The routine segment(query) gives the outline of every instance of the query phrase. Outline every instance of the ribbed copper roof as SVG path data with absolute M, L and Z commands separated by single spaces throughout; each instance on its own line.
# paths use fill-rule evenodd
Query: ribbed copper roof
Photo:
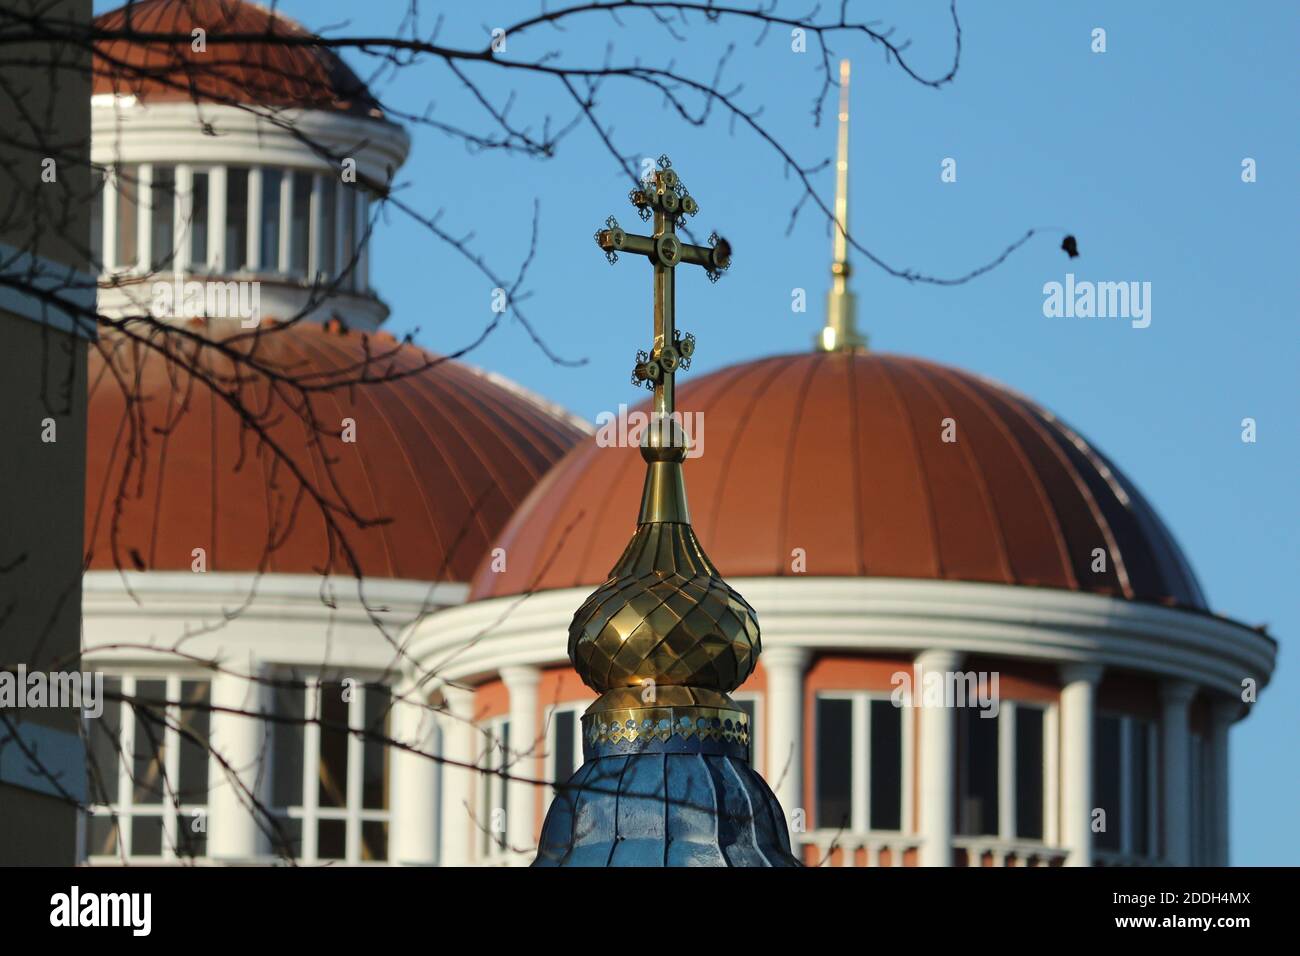
M 328 47 L 255 42 L 244 44 L 208 42 L 205 52 L 195 52 L 191 39 L 193 29 L 202 28 L 210 39 L 225 34 L 253 34 L 302 40 L 313 35 L 284 14 L 244 0 L 142 0 L 96 17 L 95 29 L 102 32 L 128 30 L 140 35 L 157 34 L 178 35 L 185 39 L 176 43 L 122 38 L 105 40 L 95 46 L 93 93 L 133 94 L 148 102 L 201 100 L 330 110 L 381 117 L 380 107 L 356 74 Z
M 815 353 L 779 356 L 730 367 L 681 387 L 678 409 L 704 412 L 704 454 L 684 465 L 693 521 L 703 546 L 727 578 L 792 575 L 792 550 L 803 548 L 809 576 L 865 576 L 993 582 L 1091 592 L 1204 609 L 1204 597 L 1178 546 L 1134 485 L 1097 450 L 1047 410 L 1001 386 L 959 370 L 919 359 L 873 353 Z M 600 584 L 620 554 L 637 515 L 644 468 L 635 448 L 604 448 L 589 438 L 549 473 L 499 537 L 510 558 L 506 573 L 479 572 L 472 595 L 482 598 L 531 590 Z M 1106 549 L 1106 571 L 1092 571 L 1094 548 Z M 955 420 L 957 442 L 943 442 L 943 419 Z
M 366 519 L 388 519 L 387 523 L 358 529 L 345 515 L 340 519 L 365 576 L 466 582 L 491 541 L 537 481 L 583 434 L 568 418 L 458 362 L 445 361 L 407 378 L 313 394 L 310 408 L 327 433 L 319 446 L 293 404 L 299 399 L 290 389 L 273 390 L 268 377 L 243 372 L 242 406 L 270 425 L 267 431 L 335 505 L 347 501 Z M 311 499 L 299 498 L 299 484 L 252 431 L 242 431 L 237 411 L 181 368 L 191 354 L 188 349 L 173 361 L 110 333 L 99 344 L 111 354 L 111 364 L 91 350 L 86 535 L 91 569 L 191 570 L 192 548 L 205 548 L 208 571 L 350 572 L 337 546 L 332 560 L 322 511 Z M 317 383 L 384 377 L 425 364 L 431 356 L 412 345 L 399 346 L 389 334 L 344 334 L 305 323 L 262 331 L 255 347 L 262 362 L 297 381 Z M 199 352 L 201 367 L 231 383 L 236 373 L 232 360 L 205 349 Z M 341 441 L 344 418 L 356 420 L 356 443 Z M 121 380 L 138 403 L 128 412 Z M 365 368 L 368 354 L 385 357 Z M 180 348 L 173 333 L 169 348 Z

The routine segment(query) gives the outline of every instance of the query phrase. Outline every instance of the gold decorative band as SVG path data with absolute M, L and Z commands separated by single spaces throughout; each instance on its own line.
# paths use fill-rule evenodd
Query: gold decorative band
M 584 753 L 589 757 L 646 750 L 705 753 L 730 753 L 748 759 L 750 740 L 749 717 L 745 711 L 729 707 L 688 706 L 657 706 L 589 712 L 582 718 Z

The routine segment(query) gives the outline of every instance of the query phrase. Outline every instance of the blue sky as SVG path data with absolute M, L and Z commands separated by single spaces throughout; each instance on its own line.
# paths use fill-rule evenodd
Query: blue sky
M 860 323 L 875 348 L 948 362 L 1004 382 L 1056 411 L 1126 469 L 1181 541 L 1216 610 L 1253 624 L 1266 622 L 1283 647 L 1274 682 L 1232 738 L 1232 850 L 1234 864 L 1300 863 L 1300 667 L 1292 651 L 1300 629 L 1295 593 L 1298 465 L 1296 297 L 1298 120 L 1293 49 L 1300 9 L 1290 4 L 1004 2 L 959 3 L 964 54 L 955 82 L 938 91 L 917 85 L 863 38 L 838 38 L 834 52 L 854 59 L 851 223 L 856 238 L 892 264 L 939 276 L 959 275 L 991 258 L 1030 227 L 1063 227 L 1078 236 L 1081 257 L 1070 262 L 1059 249 L 1060 231 L 1039 236 L 992 273 L 949 289 L 894 280 L 855 256 Z M 540 249 L 529 276 L 526 313 L 552 349 L 587 365 L 554 367 L 514 323 L 505 326 L 471 358 L 588 417 L 639 397 L 626 380 L 636 350 L 647 345 L 650 283 L 638 263 L 607 267 L 590 236 L 609 214 L 636 226 L 623 178 L 588 127 L 580 127 L 548 162 L 469 152 L 438 132 L 415 128 L 402 196 L 455 233 L 474 232 L 473 247 L 510 274 L 527 249 L 533 199 L 540 199 Z M 736 247 L 736 265 L 715 287 L 698 274 L 678 281 L 678 322 L 700 340 L 692 376 L 757 356 L 808 349 L 821 320 L 831 242 L 825 220 L 809 209 L 785 232 L 799 189 L 768 146 L 717 116 L 701 130 L 684 125 L 651 93 L 623 81 L 602 91 L 600 106 L 621 148 L 653 157 L 666 150 L 702 206 L 697 235 L 723 231 Z M 707 81 L 727 43 L 736 43 L 726 81 L 802 162 L 820 161 L 834 150 L 833 126 L 813 127 L 809 109 L 820 84 L 817 55 L 791 53 L 789 32 L 775 31 L 757 46 L 755 28 L 692 18 L 681 44 L 643 17 L 598 17 L 508 40 L 507 57 L 558 51 L 564 62 L 599 65 L 612 42 L 614 62 L 664 63 Z M 392 331 L 419 328 L 418 342 L 440 352 L 462 347 L 491 319 L 492 286 L 418 226 L 395 214 L 376 236 L 371 278 L 393 309 Z M 1084 280 L 1151 282 L 1151 326 L 1134 330 L 1128 321 L 1043 317 L 1043 285 L 1069 272 Z M 850 13 L 894 24 L 918 73 L 942 75 L 952 58 L 953 36 L 945 0 L 850 4 Z M 399 108 L 482 130 L 482 115 L 444 66 L 431 60 L 376 83 L 379 96 Z M 314 29 L 343 34 L 388 34 L 407 5 L 400 1 L 288 0 L 278 6 Z M 456 45 L 485 43 L 490 29 L 538 11 L 537 2 L 484 3 L 447 6 L 440 40 Z M 519 89 L 514 117 L 569 119 L 574 111 L 559 85 L 531 81 Z M 490 69 L 478 70 L 488 90 L 503 97 L 513 85 Z M 807 289 L 809 311 L 791 312 L 791 289 Z M 957 159 L 957 183 L 940 182 L 940 163 Z M 1107 53 L 1089 50 L 1094 27 L 1107 30 Z M 1257 420 L 1258 442 L 1241 442 L 1241 420 Z M 1240 181 L 1245 157 L 1257 161 L 1258 182 Z M 439 5 L 425 3 L 423 29 L 431 29 Z M 825 197 L 832 187 L 829 171 L 818 180 Z M 371 61 L 348 55 L 364 75 Z

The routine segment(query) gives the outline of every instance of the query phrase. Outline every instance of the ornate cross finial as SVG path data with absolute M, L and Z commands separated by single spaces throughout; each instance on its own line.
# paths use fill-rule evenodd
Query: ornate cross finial
M 694 336 L 689 333 L 679 334 L 675 325 L 675 267 L 681 263 L 703 267 L 710 279 L 715 282 L 731 263 L 730 243 L 713 233 L 708 246 L 685 244 L 676 237 L 676 229 L 700 210 L 697 202 L 688 192 L 666 155 L 658 158 L 656 170 L 628 196 L 644 222 L 653 218 L 654 235 L 645 236 L 626 233 L 612 215 L 594 236 L 610 263 L 616 262 L 620 252 L 646 256 L 654 268 L 654 340 L 651 350 L 640 352 L 633 374 L 633 383 L 654 389 L 656 417 L 662 422 L 672 422 L 675 408 L 674 383 L 676 370 L 688 368 L 694 349 Z M 670 427 L 668 447 L 676 447 L 680 437 L 678 429 Z

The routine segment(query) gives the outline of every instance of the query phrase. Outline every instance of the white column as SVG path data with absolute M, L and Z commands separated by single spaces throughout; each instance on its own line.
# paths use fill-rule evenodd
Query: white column
M 536 786 L 524 780 L 512 779 L 519 777 L 539 779 L 537 756 L 545 750 L 538 738 L 538 687 L 541 676 L 540 670 L 534 666 L 519 665 L 500 668 L 500 675 L 508 693 L 509 702 L 511 778 L 507 783 L 507 843 L 515 852 L 511 855 L 519 862 L 530 862 L 537 840 L 536 829 Z
M 921 866 L 951 866 L 954 816 L 953 797 L 955 769 L 954 724 L 954 708 L 945 705 L 925 706 L 924 685 L 926 673 L 946 674 L 955 671 L 962 661 L 960 652 L 932 648 L 916 656 L 912 689 L 912 705 L 920 707 L 919 772 L 919 833 L 921 840 L 919 859 Z
M 766 770 L 767 780 L 778 800 L 792 831 L 805 832 L 808 814 L 804 805 L 803 776 L 803 717 L 804 709 L 803 676 L 811 654 L 806 648 L 779 646 L 764 648 L 761 658 L 766 678 Z
M 1160 686 L 1162 710 L 1161 722 L 1162 814 L 1163 851 L 1165 862 L 1171 865 L 1190 865 L 1192 844 L 1191 819 L 1190 731 L 1189 722 L 1190 703 L 1196 692 L 1196 685 L 1185 681 L 1167 681 Z
M 266 725 L 263 720 L 243 714 L 264 712 L 263 695 L 258 671 L 254 670 L 250 678 L 240 674 L 216 673 L 211 682 L 210 759 L 209 777 L 212 782 L 208 800 L 207 838 L 208 856 L 217 860 L 246 861 L 264 852 L 261 831 L 252 800 L 263 796 L 256 789 L 259 762 L 263 754 Z M 232 772 L 239 782 L 231 779 Z
M 1063 846 L 1068 851 L 1067 866 L 1092 866 L 1093 750 L 1096 687 L 1104 670 L 1099 664 L 1065 664 L 1061 669 L 1060 720 L 1061 823 L 1060 828 Z M 1107 825 L 1118 825 L 1122 821 L 1112 820 Z
M 391 718 L 393 740 L 415 747 L 420 753 L 399 749 L 392 750 L 392 821 L 389 840 L 389 859 L 395 863 L 409 865 L 431 865 L 436 862 L 438 825 L 437 798 L 438 762 L 429 755 L 437 754 L 437 721 L 419 689 L 406 688 L 395 693 Z
M 1229 732 L 1241 709 L 1240 702 L 1233 698 L 1217 698 L 1212 706 L 1210 744 L 1213 803 L 1212 812 L 1212 824 L 1213 843 L 1211 850 L 1211 864 L 1218 866 L 1229 866 Z
M 443 757 L 448 761 L 441 765 L 442 792 L 440 801 L 441 819 L 441 836 L 439 862 L 441 866 L 462 866 L 470 864 L 474 835 L 478 832 L 472 805 L 474 771 L 468 769 L 474 762 L 473 690 L 444 685 L 442 691 L 448 711 L 439 718 Z

